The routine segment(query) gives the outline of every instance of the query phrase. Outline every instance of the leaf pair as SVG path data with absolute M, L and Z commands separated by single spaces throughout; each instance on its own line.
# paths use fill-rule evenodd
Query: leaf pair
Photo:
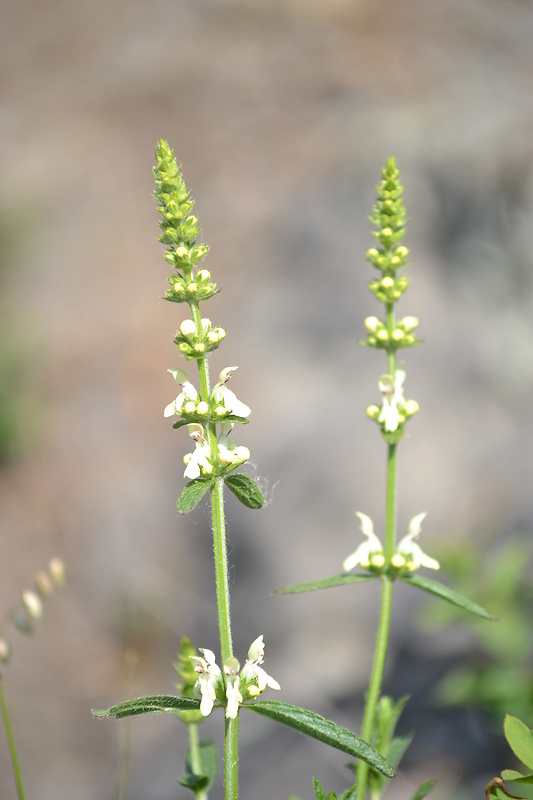
M 394 777 L 395 771 L 373 746 L 358 737 L 347 729 L 311 711 L 284 702 L 271 700 L 263 700 L 241 706 L 243 708 L 275 721 L 354 757 L 363 759 L 375 770 L 389 777 Z M 159 695 L 133 699 L 104 710 L 93 711 L 94 716 L 99 717 L 114 716 L 118 718 L 149 713 L 169 713 L 177 715 L 179 711 L 198 709 L 200 705 L 200 699 L 177 696 L 165 696 Z
M 223 479 L 224 483 L 243 505 L 253 509 L 258 509 L 262 507 L 264 500 L 261 492 L 258 486 L 249 476 L 242 473 L 226 475 Z M 213 486 L 216 479 L 197 478 L 190 481 L 184 488 L 178 500 L 177 505 L 179 513 L 185 514 L 192 510 L 200 501 L 207 492 Z
M 439 582 L 416 574 L 410 574 L 397 578 L 407 585 L 411 585 L 421 590 L 432 594 L 456 606 L 485 619 L 494 619 L 493 615 L 481 606 Z M 376 579 L 381 576 L 370 573 L 362 573 L 358 574 L 345 574 L 291 586 L 278 590 L 278 594 L 293 594 L 300 593 Z

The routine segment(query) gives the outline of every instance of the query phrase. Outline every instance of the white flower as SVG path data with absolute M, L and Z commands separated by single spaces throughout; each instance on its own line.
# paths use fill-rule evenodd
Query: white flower
M 379 387 L 383 394 L 383 404 L 379 415 L 377 421 L 384 424 L 385 431 L 392 432 L 396 431 L 400 423 L 400 407 L 404 406 L 405 400 L 403 390 L 403 384 L 405 380 L 406 374 L 404 370 L 396 370 L 394 381 L 390 375 L 383 375 L 379 383 Z
M 257 682 L 259 693 L 265 692 L 267 686 L 278 691 L 282 688 L 275 679 L 268 675 L 264 669 L 260 666 L 264 660 L 264 648 L 263 635 L 261 635 L 251 645 L 248 652 L 248 658 L 241 672 L 241 680 L 248 684 Z M 248 691 L 252 696 L 256 693 Z
M 196 402 L 198 401 L 199 397 L 198 393 L 193 385 L 189 382 L 187 374 L 182 369 L 169 369 L 168 372 L 172 374 L 176 381 L 182 386 L 182 390 L 175 400 L 164 408 L 164 417 L 168 417 L 179 414 L 185 402 L 191 401 Z
M 203 428 L 200 425 L 192 424 L 188 426 L 190 435 L 196 441 L 196 447 L 193 453 L 187 454 L 184 459 L 186 466 L 184 476 L 192 480 L 200 477 L 201 473 L 208 474 L 212 473 L 213 468 L 209 460 L 210 452 L 210 447 L 204 436 Z
M 360 512 L 355 513 L 359 517 L 361 524 L 361 531 L 368 538 L 355 551 L 344 560 L 343 565 L 343 571 L 348 572 L 358 565 L 366 569 L 371 566 L 371 560 L 374 556 L 379 555 L 383 556 L 383 548 L 380 541 L 374 532 L 373 523 L 370 517 Z
M 216 697 L 216 690 L 224 685 L 221 670 L 217 665 L 214 653 L 208 649 L 200 648 L 200 652 L 202 652 L 204 657 L 190 656 L 191 662 L 197 662 L 194 666 L 195 671 L 199 672 L 199 677 L 197 681 L 197 687 L 200 692 L 202 697 L 200 706 L 200 710 L 203 716 L 208 716 L 212 710 Z
M 238 714 L 239 707 L 243 700 L 242 696 L 239 689 L 239 680 L 237 676 L 232 680 L 228 680 L 226 684 L 226 696 L 227 700 L 226 711 L 226 718 L 235 719 Z
M 407 535 L 399 542 L 397 549 L 397 553 L 404 557 L 409 570 L 413 571 L 421 567 L 424 567 L 435 570 L 440 568 L 439 562 L 424 553 L 420 547 L 414 540 L 421 533 L 421 524 L 427 513 L 423 512 L 412 518 L 409 524 Z
M 231 422 L 221 423 L 221 433 L 217 441 L 219 458 L 221 463 L 225 466 L 233 465 L 237 466 L 247 461 L 250 457 L 250 450 L 244 446 L 236 446 L 230 441 L 229 436 L 234 426 Z
M 252 410 L 245 404 L 240 401 L 236 396 L 226 385 L 230 378 L 232 372 L 239 368 L 235 366 L 225 368 L 219 375 L 219 379 L 212 392 L 213 397 L 216 403 L 223 406 L 227 412 L 239 417 L 248 417 Z

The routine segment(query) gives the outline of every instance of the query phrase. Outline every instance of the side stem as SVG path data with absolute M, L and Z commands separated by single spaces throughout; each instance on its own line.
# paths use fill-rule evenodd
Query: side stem
M 19 800 L 25 800 L 25 795 L 22 780 L 21 772 L 15 743 L 4 695 L 2 678 L 0 676 L 0 705 L 4 724 L 6 732 L 16 785 L 17 789 L 17 793 Z

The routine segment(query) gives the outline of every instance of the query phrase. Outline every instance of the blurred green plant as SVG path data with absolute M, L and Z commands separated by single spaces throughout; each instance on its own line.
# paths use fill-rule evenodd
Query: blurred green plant
M 530 542 L 515 539 L 496 546 L 474 540 L 456 542 L 450 541 L 438 551 L 439 561 L 459 591 L 470 591 L 483 604 L 489 604 L 498 622 L 493 625 L 485 625 L 477 618 L 463 615 L 456 607 L 431 601 L 423 606 L 420 614 L 423 627 L 445 631 L 459 624 L 467 624 L 474 635 L 469 662 L 452 668 L 437 686 L 436 692 L 439 702 L 446 705 L 476 705 L 486 710 L 499 722 L 508 712 L 533 719 L 533 638 L 531 634 L 531 622 L 533 614 L 533 580 L 531 574 L 532 557 Z

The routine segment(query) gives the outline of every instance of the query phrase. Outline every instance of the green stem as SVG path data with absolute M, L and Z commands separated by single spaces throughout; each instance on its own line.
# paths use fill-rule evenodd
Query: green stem
M 198 726 L 195 722 L 188 725 L 189 737 L 189 750 L 191 765 L 194 774 L 199 775 L 203 774 L 201 760 L 200 744 L 199 737 Z M 195 791 L 196 800 L 208 800 L 208 792 L 200 789 Z
M 213 485 L 211 492 L 212 520 L 215 568 L 217 605 L 222 662 L 233 656 L 230 609 L 227 552 L 224 511 L 223 486 L 223 479 L 217 479 Z
M 380 696 L 387 650 L 391 618 L 393 581 L 385 574 L 381 579 L 382 583 L 381 606 L 375 652 L 369 687 L 367 694 L 361 736 L 366 741 L 371 742 L 373 734 L 375 714 Z M 388 561 L 394 552 L 396 533 L 396 493 L 397 471 L 397 444 L 390 444 L 388 448 L 386 501 L 386 521 L 385 554 Z M 368 764 L 359 759 L 357 770 L 357 790 L 359 800 L 365 800 L 368 775 Z
M 15 743 L 4 695 L 2 678 L 0 676 L 0 703 L 4 725 L 5 727 L 16 784 L 18 796 L 19 800 L 25 800 L 25 795 L 22 780 L 21 772 Z
M 225 735 L 225 800 L 238 800 L 238 770 L 239 724 L 239 715 L 234 719 L 230 719 L 226 718 Z
M 222 479 L 216 479 L 211 489 L 211 507 L 217 606 L 219 631 L 222 663 L 233 656 L 227 551 L 223 489 L 224 483 Z M 225 738 L 225 800 L 238 800 L 238 717 L 234 720 L 226 719 Z M 208 365 L 206 358 L 199 358 L 197 362 L 198 366 L 201 396 L 203 400 L 208 401 L 210 392 Z M 215 423 L 208 423 L 206 427 L 211 456 L 211 463 L 215 466 L 218 461 L 218 447 Z M 190 302 L 191 316 L 199 330 L 201 325 L 201 319 L 198 303 Z

